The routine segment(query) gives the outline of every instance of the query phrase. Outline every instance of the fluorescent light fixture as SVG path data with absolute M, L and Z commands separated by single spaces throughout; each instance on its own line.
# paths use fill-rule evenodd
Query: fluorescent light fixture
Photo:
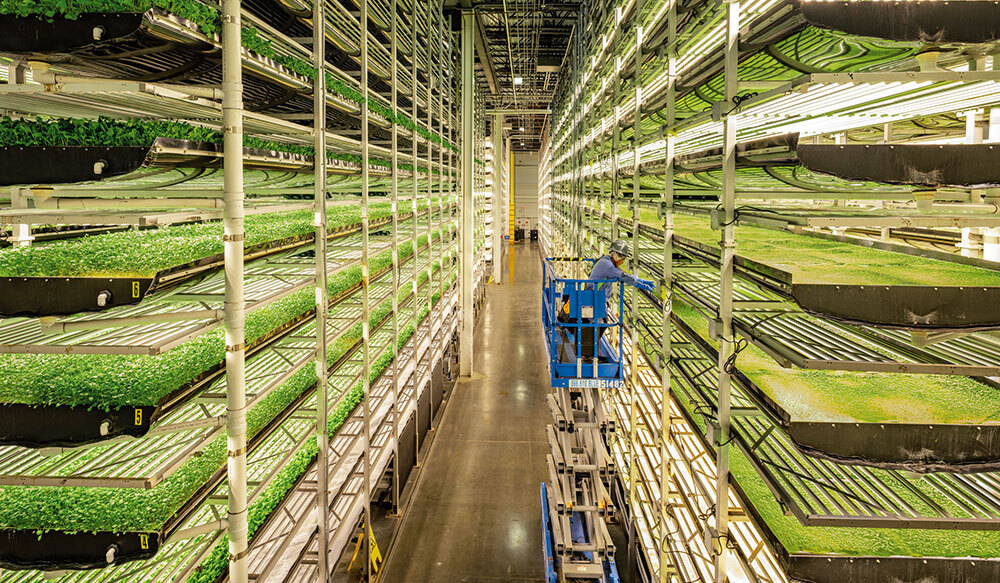
M 494 148 L 493 147 L 493 145 L 492 141 L 488 140 L 484 143 L 485 148 L 490 149 Z
M 525 127 L 524 126 L 520 126 L 519 129 L 520 132 L 524 132 L 525 131 Z
M 513 84 L 515 85 L 519 85 L 523 84 L 523 78 L 519 76 L 515 76 L 513 79 Z

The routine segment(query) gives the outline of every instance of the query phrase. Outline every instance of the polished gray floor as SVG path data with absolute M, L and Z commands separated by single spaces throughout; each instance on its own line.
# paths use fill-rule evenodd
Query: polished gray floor
M 478 323 L 474 348 L 474 376 L 458 383 L 451 396 L 424 465 L 413 497 L 381 579 L 386 583 L 533 582 L 542 580 L 539 485 L 545 478 L 545 457 L 548 447 L 543 428 L 550 421 L 545 399 L 549 386 L 540 318 L 541 269 L 537 247 L 527 242 L 512 246 L 511 279 L 500 285 L 490 285 L 486 307 Z

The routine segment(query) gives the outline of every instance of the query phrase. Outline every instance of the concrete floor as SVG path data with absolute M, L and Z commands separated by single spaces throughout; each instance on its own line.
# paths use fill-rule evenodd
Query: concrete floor
M 500 581 L 519 583 L 542 581 L 539 485 L 545 478 L 545 456 L 549 449 L 543 429 L 551 419 L 544 399 L 549 390 L 547 367 L 540 319 L 541 269 L 537 246 L 528 242 L 512 245 L 512 275 L 503 285 L 490 285 L 486 307 L 477 326 L 474 348 L 474 376 L 459 382 L 453 391 L 425 461 L 413 497 L 381 577 L 385 583 L 496 583 Z

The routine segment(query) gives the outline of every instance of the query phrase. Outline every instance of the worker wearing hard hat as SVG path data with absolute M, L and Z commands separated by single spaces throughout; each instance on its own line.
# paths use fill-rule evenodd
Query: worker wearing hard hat
M 622 240 L 616 240 L 610 246 L 609 253 L 598 260 L 593 267 L 589 276 L 589 280 L 614 280 L 621 281 L 642 290 L 652 292 L 657 288 L 653 281 L 638 278 L 621 270 L 620 266 L 631 254 L 630 248 L 627 242 Z

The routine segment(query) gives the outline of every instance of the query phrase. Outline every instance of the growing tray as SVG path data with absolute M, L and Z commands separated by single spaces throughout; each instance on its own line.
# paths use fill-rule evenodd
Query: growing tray
M 989 1 L 925 2 L 850 2 L 846 1 L 830 2 L 797 0 L 796 4 L 803 17 L 813 25 L 845 32 L 849 34 L 901 41 L 946 44 L 987 43 L 1000 39 L 1000 5 Z
M 946 186 L 971 187 L 994 187 L 1000 184 L 1000 147 L 993 144 L 856 144 L 844 145 L 822 144 L 800 144 L 797 149 L 798 161 L 808 169 L 846 179 L 921 186 L 931 188 Z M 893 5 L 897 3 L 884 2 L 872 4 Z M 917 2 L 916 4 L 935 4 Z
M 121 436 L 141 437 L 147 434 L 156 423 L 225 374 L 225 363 L 220 361 L 183 385 L 164 396 L 153 406 L 125 406 L 102 409 L 87 405 L 46 405 L 15 403 L 0 403 L 0 444 L 35 448 L 48 447 L 74 447 L 104 441 Z M 312 309 L 286 322 L 247 346 L 249 356 L 265 349 L 286 336 L 315 313 Z M 350 298 L 362 285 L 358 283 L 329 298 L 332 306 Z M 389 273 L 391 265 L 370 274 L 373 281 Z M 401 266 L 412 260 L 412 255 L 401 259 Z M 425 251 L 430 247 L 425 244 L 419 250 Z
M 112 307 L 137 304 L 153 293 L 191 279 L 222 266 L 225 259 L 221 253 L 158 271 L 153 277 L 118 277 L 104 278 L 82 277 L 12 277 L 0 278 L 0 317 L 22 316 L 37 317 L 64 315 L 106 310 Z M 314 240 L 314 233 L 270 241 L 244 249 L 245 259 L 252 260 L 309 244 Z M 330 229 L 329 237 L 337 238 L 360 231 L 362 224 L 352 224 Z M 381 227 L 392 223 L 391 216 L 371 221 L 370 228 Z M 98 299 L 102 292 L 111 292 L 103 295 L 105 305 L 99 305 Z
M 222 166 L 222 145 L 170 138 L 157 138 L 151 146 L 14 146 L 0 147 L 0 165 L 9 170 L 0 177 L 0 186 L 72 183 L 99 180 L 127 174 L 146 167 L 171 168 L 217 168 Z M 312 172 L 313 158 L 294 154 L 244 147 L 244 165 L 245 169 L 278 170 L 294 172 Z M 328 160 L 328 172 L 344 172 L 349 164 L 336 160 Z
M 740 504 L 790 580 L 799 583 L 884 583 L 888 581 L 915 583 L 926 581 L 985 583 L 996 581 L 1000 573 L 1000 559 L 987 557 L 947 557 L 947 547 L 938 555 L 932 551 L 919 556 L 906 556 L 905 542 L 900 540 L 900 552 L 879 554 L 861 545 L 851 549 L 857 554 L 848 554 L 840 549 L 828 552 L 803 550 L 804 545 L 820 545 L 808 534 L 823 531 L 822 537 L 838 538 L 839 534 L 862 541 L 870 534 L 874 548 L 890 546 L 884 541 L 893 537 L 893 529 L 863 528 L 856 532 L 866 531 L 866 535 L 856 536 L 851 528 L 830 529 L 803 525 L 782 505 L 741 451 L 737 450 L 731 457 L 730 485 L 744 502 Z M 678 398 L 678 409 L 705 450 L 714 456 L 717 447 L 706 437 L 704 422 L 692 404 Z M 993 551 L 984 548 L 983 552 L 990 555 Z M 805 541 L 796 544 L 801 534 Z M 783 531 L 787 531 L 784 537 L 778 535 Z M 791 542 L 787 546 L 782 537 Z M 741 440 L 740 450 L 745 446 Z
M 1000 286 L 898 285 L 860 285 L 837 283 L 815 283 L 798 281 L 793 274 L 777 266 L 743 256 L 738 245 L 733 267 L 736 272 L 766 288 L 795 301 L 804 311 L 817 316 L 852 324 L 911 330 L 957 330 L 961 331 L 994 330 L 1000 328 Z M 714 266 L 719 266 L 719 247 L 679 234 L 679 228 L 672 238 L 678 251 Z M 662 240 L 662 230 L 642 225 L 641 232 Z M 630 221 L 619 219 L 624 224 Z
M 58 16 L 46 18 L 0 15 L 0 28 L 11 33 L 0 39 L 0 53 L 36 61 L 49 62 L 83 75 L 151 82 L 174 80 L 185 82 L 195 79 L 205 83 L 221 80 L 221 45 L 218 40 L 203 33 L 197 24 L 157 8 L 143 12 L 83 13 L 73 20 Z M 304 92 L 311 91 L 311 81 L 289 70 L 278 62 L 245 49 L 243 53 L 244 68 L 249 73 L 244 79 L 248 108 L 256 110 L 266 105 L 279 104 L 295 100 L 310 102 Z
M 796 418 L 779 403 L 760 388 L 754 380 L 740 370 L 738 360 L 733 376 L 753 402 L 785 431 L 798 448 L 809 455 L 838 462 L 922 472 L 942 471 L 959 472 L 980 472 L 1000 469 L 1000 424 L 953 423 L 849 422 L 811 421 Z M 718 351 L 695 330 L 675 314 L 672 318 L 672 324 L 710 360 L 717 361 Z

